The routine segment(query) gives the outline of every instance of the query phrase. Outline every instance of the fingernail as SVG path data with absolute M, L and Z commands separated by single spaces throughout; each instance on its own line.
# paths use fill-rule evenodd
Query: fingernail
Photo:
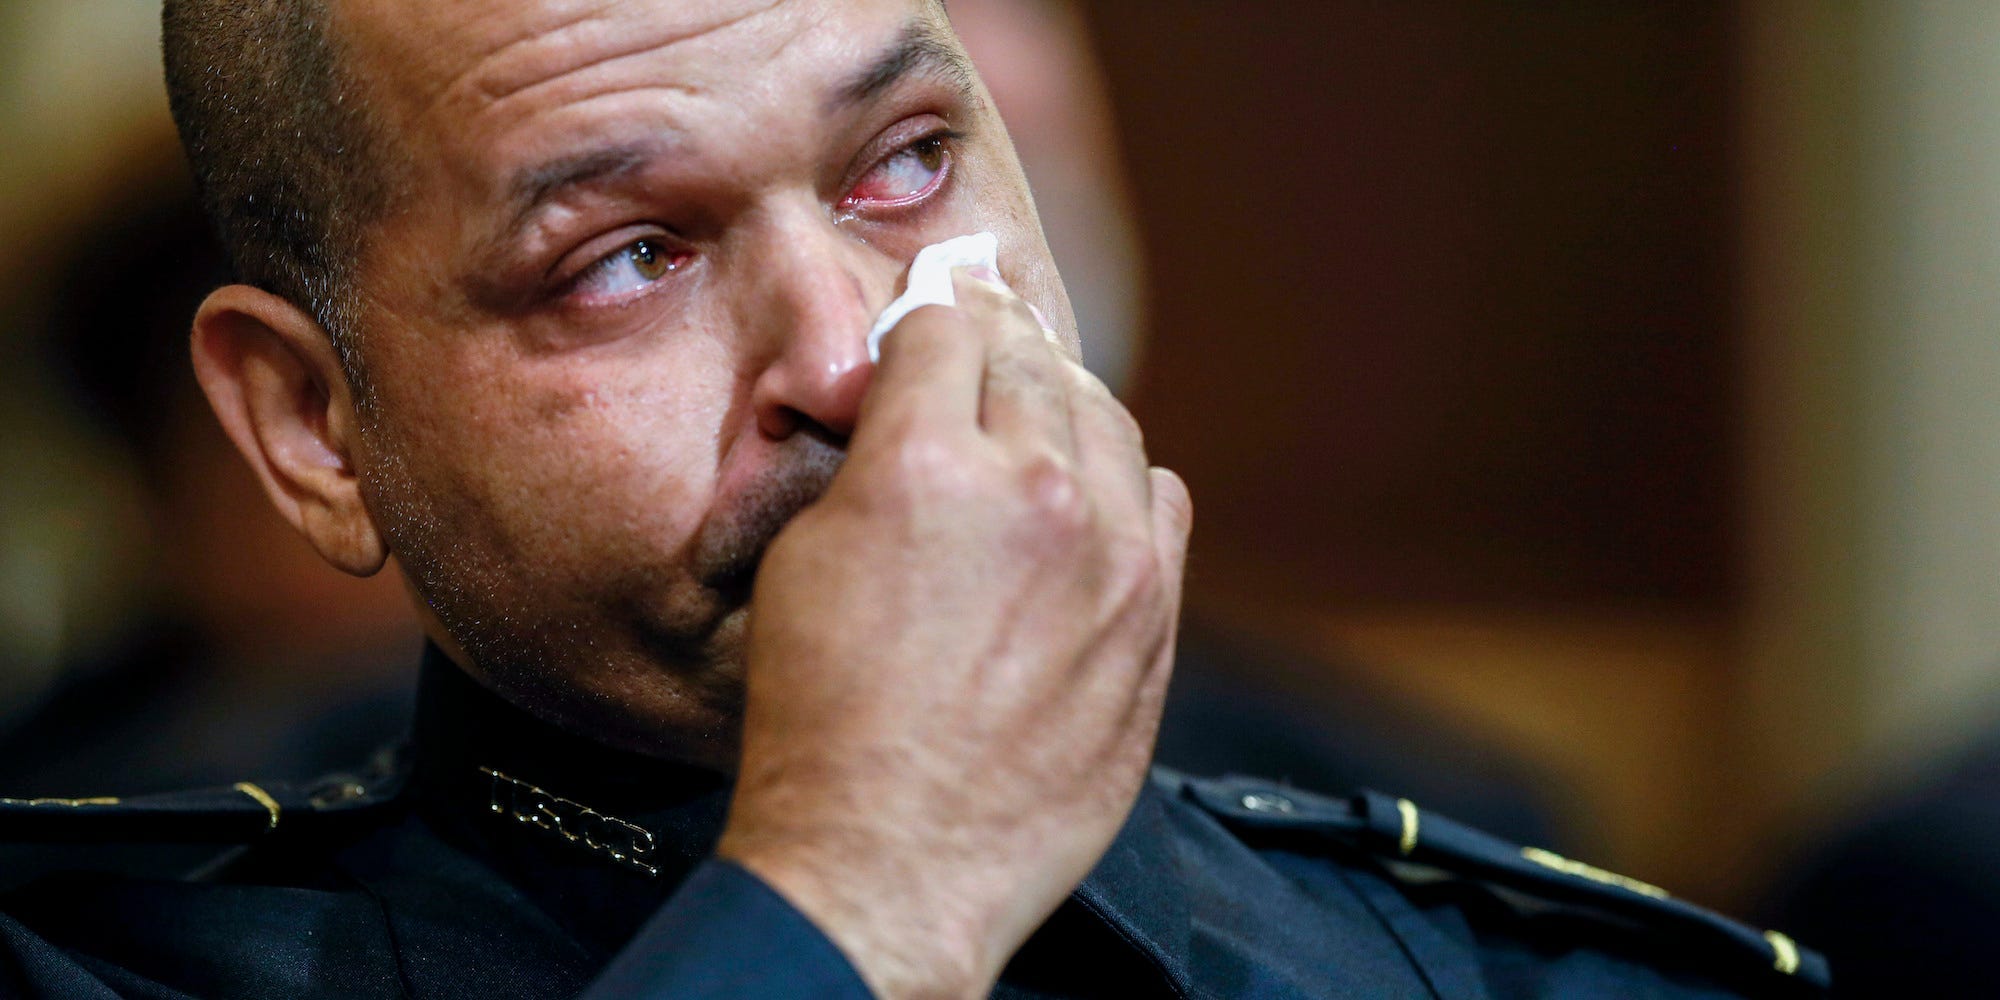
M 1003 289 L 1008 287 L 1002 277 L 994 268 L 981 264 L 976 264 L 966 267 L 965 272 L 968 277 L 997 286 Z
M 1049 321 L 1044 312 L 1037 306 L 1032 303 L 1027 303 L 1029 310 L 1041 328 L 1046 331 L 1054 329 Z

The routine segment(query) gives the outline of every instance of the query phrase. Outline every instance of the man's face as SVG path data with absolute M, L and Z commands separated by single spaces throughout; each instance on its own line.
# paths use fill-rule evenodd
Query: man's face
M 362 270 L 361 358 L 371 392 L 357 464 L 371 515 L 441 625 L 487 681 L 547 716 L 621 744 L 696 756 L 731 733 L 741 697 L 741 644 L 749 580 L 764 546 L 790 516 L 818 495 L 838 465 L 871 374 L 863 338 L 919 247 L 985 229 L 1000 236 L 1002 272 L 1075 343 L 1068 308 L 1005 132 L 932 0 L 477 0 L 346 0 L 335 27 L 403 157 L 401 207 L 380 227 Z

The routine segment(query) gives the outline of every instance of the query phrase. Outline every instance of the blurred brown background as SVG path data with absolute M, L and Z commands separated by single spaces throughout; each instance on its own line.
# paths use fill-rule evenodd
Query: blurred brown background
M 1591 860 L 1726 906 L 1750 899 L 1787 851 L 1861 797 L 1935 761 L 1995 718 L 2000 656 L 2000 403 L 1989 388 L 2000 371 L 2000 185 L 2000 4 L 1714 4 L 1095 0 L 1079 5 L 1101 63 L 1143 260 L 1145 344 L 1126 386 L 1158 461 L 1186 475 L 1200 509 L 1190 581 L 1193 613 L 1342 665 L 1257 678 L 1307 705 L 1380 690 L 1516 752 L 1535 768 Z M 47 316 L 51 250 L 89 241 L 86 219 L 171 161 L 150 1 L 16 0 L 0 17 L 0 413 L 0 706 L 30 705 L 60 664 L 88 658 L 185 566 L 140 514 L 141 476 L 82 408 L 51 385 L 33 346 Z M 338 578 L 253 504 L 208 507 L 208 523 L 165 533 L 231 557 L 208 575 L 244 589 L 219 627 L 243 639 L 244 690 L 337 682 L 256 672 L 261 653 L 352 612 L 393 641 L 408 636 L 393 583 Z M 155 261 L 114 243 L 100 248 L 105 296 Z M 248 476 L 222 461 L 199 476 Z

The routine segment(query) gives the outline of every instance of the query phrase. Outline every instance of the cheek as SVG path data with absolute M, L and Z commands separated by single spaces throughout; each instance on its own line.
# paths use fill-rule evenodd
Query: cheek
M 1000 244 L 999 263 L 1004 279 L 1021 297 L 1039 307 L 1061 337 L 1061 346 L 1072 360 L 1081 360 L 1080 345 L 1071 303 L 1033 212 L 1024 206 L 1019 211 L 990 213 L 980 223 L 980 228 L 995 232 Z
M 1010 147 L 983 145 L 970 155 L 958 175 L 963 186 L 956 203 L 964 211 L 945 226 L 954 235 L 985 230 L 995 233 L 1000 243 L 999 267 L 1009 284 L 1021 295 L 1041 308 L 1064 338 L 1066 348 L 1076 354 L 1076 332 L 1068 298 L 1055 267 L 1026 180 Z
M 542 473 L 531 501 L 549 510 L 567 509 L 580 520 L 654 550 L 677 549 L 701 522 L 714 496 L 717 462 L 715 429 L 727 398 L 684 380 L 672 386 L 641 379 L 624 382 L 589 379 L 543 389 L 537 408 L 542 415 L 523 437 L 522 452 L 535 451 L 530 463 Z
M 718 371 L 715 364 L 662 351 L 648 358 L 583 353 L 564 357 L 484 363 L 469 358 L 451 378 L 429 379 L 422 398 L 401 402 L 422 412 L 398 448 L 408 459 L 409 486 L 428 513 L 436 541 L 461 551 L 476 550 L 493 571 L 570 587 L 588 587 L 642 567 L 648 574 L 670 573 L 711 504 L 716 481 L 718 425 L 728 407 L 729 387 L 701 377 L 668 378 L 664 373 Z

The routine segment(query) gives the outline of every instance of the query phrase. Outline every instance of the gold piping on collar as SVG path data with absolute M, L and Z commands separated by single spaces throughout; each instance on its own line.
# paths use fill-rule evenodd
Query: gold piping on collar
M 1418 843 L 1420 817 L 1417 807 L 1408 798 L 1398 798 L 1396 804 L 1401 820 L 1401 833 L 1398 846 L 1400 854 L 1406 857 L 1412 854 Z
M 32 798 L 16 798 L 0 797 L 0 805 L 11 806 L 54 806 L 73 807 L 118 805 L 121 800 L 113 795 L 99 797 L 75 798 L 40 797 Z
M 1776 970 L 1787 975 L 1795 974 L 1800 964 L 1800 956 L 1796 945 L 1786 934 L 1773 930 L 1766 930 L 1763 935 L 1773 950 L 1774 958 L 1773 965 Z
M 258 785 L 247 781 L 237 783 L 232 786 L 235 790 L 241 792 L 255 801 L 266 809 L 268 813 L 267 832 L 276 829 L 280 823 L 281 810 L 277 801 Z

